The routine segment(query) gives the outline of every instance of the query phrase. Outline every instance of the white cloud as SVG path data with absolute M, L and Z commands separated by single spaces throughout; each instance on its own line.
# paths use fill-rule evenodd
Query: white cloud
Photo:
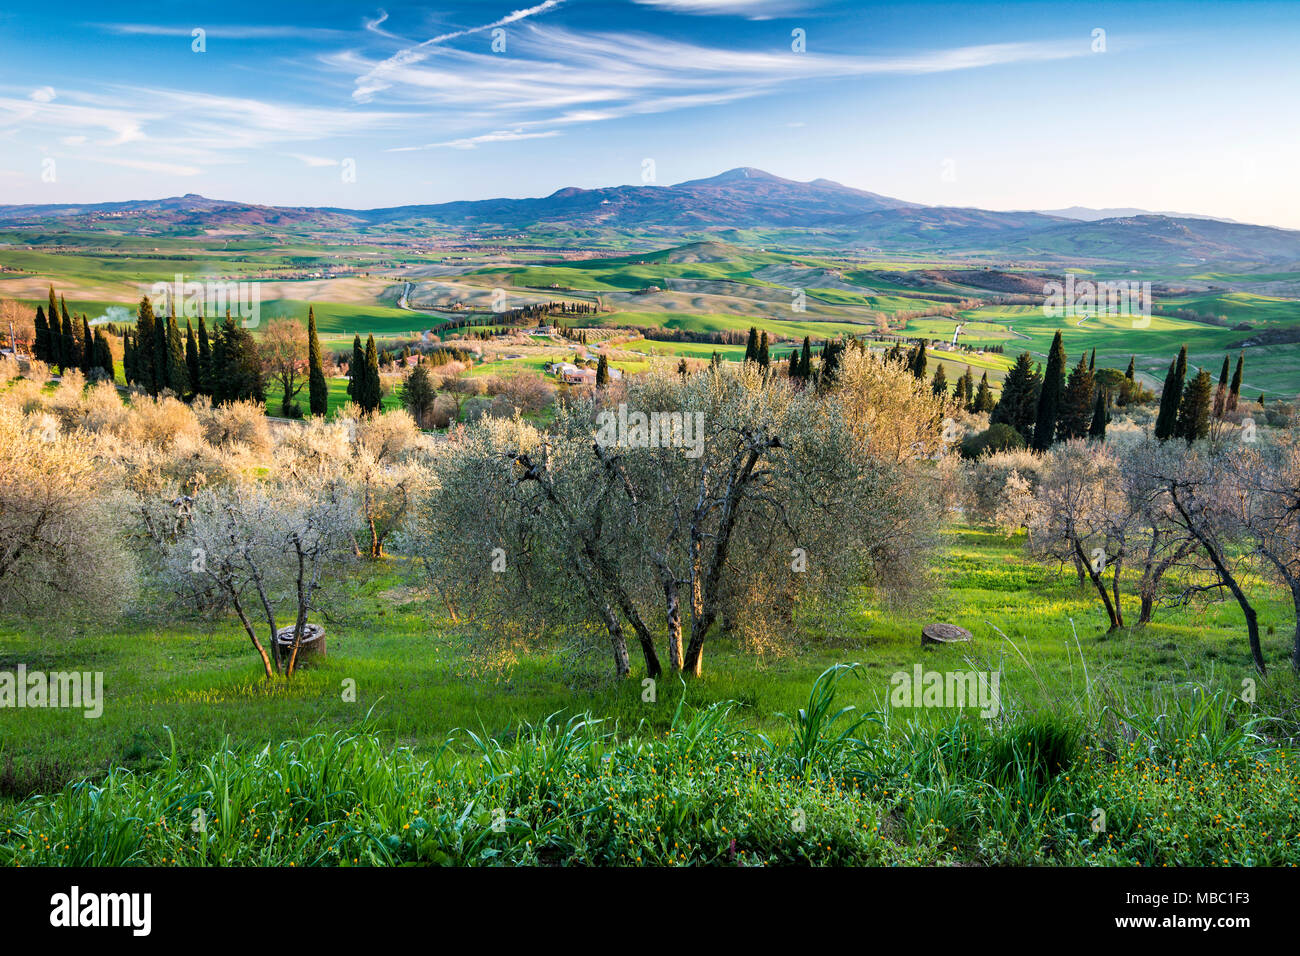
M 335 166 L 339 165 L 339 160 L 331 158 L 315 156 L 298 153 L 286 153 L 285 155 L 298 160 L 308 166 L 313 167 L 322 167 Z
M 112 157 L 100 155 L 78 155 L 78 159 L 101 163 L 151 172 L 182 176 L 193 176 L 202 172 L 201 168 L 195 166 L 119 157 Z
M 56 97 L 56 91 L 49 85 L 37 88 L 30 93 L 29 97 L 33 102 L 46 103 L 53 101 Z
M 532 139 L 549 138 L 561 135 L 558 130 L 552 130 L 537 132 L 526 132 L 519 129 L 513 130 L 500 130 L 489 133 L 442 142 L 431 143 L 420 146 L 401 147 L 391 148 L 388 152 L 401 152 L 437 148 L 473 149 L 484 143 L 509 142 Z
M 156 24 L 102 23 L 91 25 L 108 33 L 126 36 L 171 36 L 191 38 L 195 28 L 202 28 L 208 37 L 239 40 L 263 40 L 288 39 L 341 40 L 351 35 L 346 31 L 328 28 L 317 28 L 288 25 L 193 24 L 176 26 Z
M 446 33 L 430 38 L 415 46 L 405 49 L 377 64 L 365 76 L 359 77 L 352 97 L 363 101 L 391 85 L 388 81 L 388 73 L 421 61 L 432 55 L 435 47 L 450 40 L 505 26 L 536 15 L 551 11 L 561 6 L 564 0 L 545 0 L 540 4 L 515 11 L 490 23 Z
M 699 15 L 742 15 L 755 20 L 769 19 L 778 16 L 799 12 L 808 8 L 809 3 L 798 0 L 633 0 L 636 4 L 654 7 L 676 13 Z
M 1010 64 L 1039 62 L 1088 55 L 1088 45 L 1074 41 L 988 44 L 878 56 L 794 52 L 780 47 L 763 50 L 714 47 L 631 33 L 579 33 L 543 24 L 528 24 L 511 34 L 510 57 L 447 46 L 415 48 L 376 63 L 351 50 L 324 58 L 328 66 L 357 74 L 354 98 L 366 99 L 382 89 L 387 101 L 453 115 L 461 129 L 473 123 L 518 129 L 585 123 L 727 103 L 779 90 L 804 81 L 888 75 L 936 73 Z

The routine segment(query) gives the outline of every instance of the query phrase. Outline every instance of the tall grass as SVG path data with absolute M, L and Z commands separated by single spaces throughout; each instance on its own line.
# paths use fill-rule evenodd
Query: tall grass
M 1115 700 L 1099 706 L 1100 722 L 1076 713 L 1013 714 L 1000 721 L 956 717 L 940 723 L 836 706 L 836 689 L 855 668 L 841 665 L 823 672 L 790 722 L 788 739 L 772 740 L 741 729 L 729 703 L 693 708 L 682 698 L 666 732 L 641 723 L 629 731 L 585 714 L 522 724 L 510 735 L 461 732 L 424 757 L 370 730 L 319 734 L 259 749 L 226 746 L 195 762 L 169 750 L 156 771 L 120 771 L 0 810 L 0 862 L 9 865 L 585 865 L 866 865 L 947 863 L 1300 864 L 1296 754 L 1255 731 L 1261 722 L 1218 695 L 1206 693 L 1119 712 Z

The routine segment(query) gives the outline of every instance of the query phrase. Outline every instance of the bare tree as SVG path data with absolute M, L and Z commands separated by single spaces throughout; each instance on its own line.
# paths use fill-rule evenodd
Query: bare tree
M 291 607 L 295 635 L 283 673 L 292 676 L 309 610 L 318 607 L 316 595 L 326 568 L 345 542 L 356 507 L 352 491 L 342 480 L 321 471 L 310 481 L 240 482 L 200 491 L 188 506 L 186 519 L 169 543 L 166 566 L 171 581 L 183 592 L 198 587 L 213 587 L 226 597 L 258 654 L 269 680 L 281 669 L 273 648 L 279 628 L 279 607 Z M 253 616 L 261 616 L 265 621 L 271 654 L 259 638 Z
M 1123 627 L 1122 606 L 1119 601 L 1119 578 L 1122 562 L 1112 520 L 1120 497 L 1118 464 L 1113 455 L 1102 446 L 1076 439 L 1054 447 L 1045 458 L 1029 520 L 1031 549 L 1042 559 L 1071 563 L 1090 579 L 1107 613 L 1110 632 Z M 1109 590 L 1103 576 L 1108 569 L 1113 579 Z
M 1233 474 L 1233 458 L 1240 450 L 1216 449 L 1204 443 L 1198 443 L 1177 456 L 1155 462 L 1149 475 L 1157 494 L 1167 502 L 1170 522 L 1182 533 L 1193 539 L 1197 546 L 1191 566 L 1192 578 L 1184 589 L 1184 601 L 1199 593 L 1227 590 L 1237 602 L 1244 615 L 1252 658 L 1261 675 L 1267 671 L 1261 647 L 1257 613 L 1241 582 L 1242 566 L 1252 555 L 1236 547 L 1246 533 L 1244 521 L 1248 506 L 1241 501 Z M 1207 576 L 1211 583 L 1200 583 Z
M 1300 449 L 1296 433 L 1281 435 L 1281 443 L 1264 447 L 1257 445 L 1240 449 L 1228 457 L 1229 471 L 1227 476 L 1236 488 L 1231 500 L 1242 530 L 1265 569 L 1288 589 L 1291 595 L 1296 618 L 1291 662 L 1293 670 L 1300 672 Z

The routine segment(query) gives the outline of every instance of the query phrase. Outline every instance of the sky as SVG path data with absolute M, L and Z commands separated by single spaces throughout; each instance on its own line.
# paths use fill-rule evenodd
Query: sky
M 567 186 L 666 185 L 748 165 L 796 180 L 823 178 L 914 202 L 999 209 L 1052 209 L 1075 205 L 1187 212 L 1300 229 L 1300 3 L 851 3 L 808 0 L 535 0 L 459 0 L 434 6 L 328 0 L 158 4 L 9 1 L 0 16 L 0 203 L 82 203 L 196 194 L 246 202 L 362 208 L 497 197 L 541 196 Z

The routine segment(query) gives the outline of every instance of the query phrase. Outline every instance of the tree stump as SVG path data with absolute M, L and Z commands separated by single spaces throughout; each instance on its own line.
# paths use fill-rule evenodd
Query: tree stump
M 321 624 L 307 623 L 304 627 L 295 667 L 301 666 L 317 658 L 326 656 L 325 632 Z M 277 662 L 282 668 L 287 667 L 292 654 L 295 626 L 290 625 L 277 631 L 274 647 Z
M 923 626 L 921 634 L 921 642 L 923 647 L 930 644 L 939 645 L 970 641 L 974 638 L 970 631 L 955 625 L 939 622 L 935 622 Z

